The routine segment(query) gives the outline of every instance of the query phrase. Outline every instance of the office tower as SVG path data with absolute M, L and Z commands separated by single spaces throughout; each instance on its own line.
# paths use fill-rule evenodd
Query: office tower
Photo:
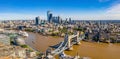
M 35 18 L 35 24 L 38 25 L 40 24 L 40 17 L 39 16 Z
M 66 25 L 68 22 L 68 18 L 66 18 L 65 23 Z
M 52 17 L 52 22 L 57 23 L 57 17 L 53 16 L 55 17 Z
M 69 20 L 69 24 L 73 23 L 72 22 L 70 17 Z
M 52 16 L 53 18 L 52 13 L 50 13 L 49 20 L 50 24 L 52 21 Z
M 58 23 L 61 24 L 61 19 L 59 15 L 58 18 Z
M 47 11 L 47 19 L 49 23 L 52 22 L 52 13 L 49 11 Z

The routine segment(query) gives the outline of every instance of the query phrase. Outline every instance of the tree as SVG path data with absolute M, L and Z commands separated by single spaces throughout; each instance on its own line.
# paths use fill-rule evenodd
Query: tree
M 22 48 L 28 48 L 28 46 L 26 45 L 21 45 Z

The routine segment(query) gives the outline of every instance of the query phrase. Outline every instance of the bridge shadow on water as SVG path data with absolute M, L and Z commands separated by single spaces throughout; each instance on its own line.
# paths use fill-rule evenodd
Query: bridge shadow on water
M 55 45 L 51 46 L 48 47 L 55 49 L 59 47 L 62 42 L 61 42 Z

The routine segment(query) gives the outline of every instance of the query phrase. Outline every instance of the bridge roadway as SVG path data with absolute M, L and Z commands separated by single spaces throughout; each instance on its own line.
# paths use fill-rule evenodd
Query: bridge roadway
M 61 53 L 65 50 L 71 47 L 78 42 L 80 42 L 83 38 L 84 40 L 85 35 L 81 35 L 76 39 L 79 39 L 75 41 L 77 42 L 71 42 L 70 47 L 68 47 L 69 42 L 69 38 L 68 40 L 69 36 L 68 35 L 65 35 L 64 41 L 61 42 L 56 49 L 51 52 L 51 55 L 55 56 L 56 55 Z M 73 35 L 69 37 L 73 38 L 78 36 L 77 35 Z

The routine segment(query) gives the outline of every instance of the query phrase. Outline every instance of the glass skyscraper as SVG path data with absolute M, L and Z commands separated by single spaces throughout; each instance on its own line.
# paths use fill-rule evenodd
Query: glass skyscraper
M 52 16 L 53 16 L 51 12 L 49 11 L 47 11 L 47 19 L 49 23 L 52 22 Z
M 38 25 L 40 24 L 40 17 L 39 16 L 35 18 L 35 24 Z

